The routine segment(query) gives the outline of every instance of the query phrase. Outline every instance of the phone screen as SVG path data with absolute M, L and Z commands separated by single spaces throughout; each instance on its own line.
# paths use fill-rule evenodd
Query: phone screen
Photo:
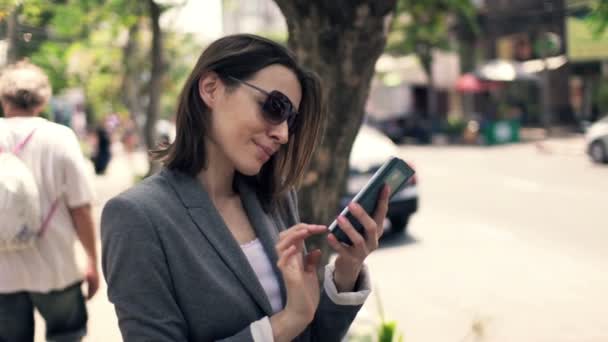
M 404 180 L 406 178 L 406 174 L 403 173 L 400 169 L 396 168 L 391 171 L 391 172 L 386 179 L 386 183 L 390 188 L 391 193 L 390 194 L 389 198 L 392 196 Z

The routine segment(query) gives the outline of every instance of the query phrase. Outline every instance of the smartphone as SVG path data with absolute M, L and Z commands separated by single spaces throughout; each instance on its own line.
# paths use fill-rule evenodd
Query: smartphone
M 384 163 L 352 200 L 362 206 L 365 211 L 371 216 L 376 209 L 378 198 L 383 187 L 386 183 L 390 188 L 389 199 L 403 188 L 407 181 L 414 175 L 415 171 L 404 161 L 396 157 L 392 157 Z M 327 229 L 336 236 L 337 240 L 348 245 L 352 245 L 350 238 L 342 231 L 338 224 L 336 218 Z M 349 211 L 346 206 L 340 214 L 346 217 L 357 231 L 365 237 L 365 229 Z

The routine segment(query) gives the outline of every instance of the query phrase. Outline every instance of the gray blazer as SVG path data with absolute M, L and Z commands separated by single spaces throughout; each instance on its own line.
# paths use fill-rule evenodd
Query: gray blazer
M 180 172 L 164 169 L 158 174 L 150 177 L 134 187 L 109 201 L 103 209 L 101 227 L 103 271 L 108 284 L 108 297 L 115 307 L 124 341 L 253 341 L 249 325 L 255 321 L 272 314 L 271 306 L 262 287 L 241 248 L 230 232 L 202 186 L 196 179 Z M 295 193 L 289 195 L 286 213 L 269 215 L 263 210 L 253 189 L 244 181 L 238 181 L 237 187 L 247 214 L 279 278 L 283 303 L 286 303 L 286 292 L 281 274 L 276 266 L 277 256 L 274 246 L 278 239 L 278 233 L 299 221 Z M 336 305 L 323 292 L 315 319 L 295 341 L 341 341 L 361 306 Z

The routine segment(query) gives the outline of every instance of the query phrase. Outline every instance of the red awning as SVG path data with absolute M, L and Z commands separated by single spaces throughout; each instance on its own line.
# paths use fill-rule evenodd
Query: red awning
M 483 81 L 478 78 L 474 75 L 470 73 L 467 73 L 460 76 L 457 80 L 455 85 L 455 89 L 460 92 L 469 93 L 476 93 L 494 89 L 498 88 L 500 86 L 499 83 L 493 82 Z

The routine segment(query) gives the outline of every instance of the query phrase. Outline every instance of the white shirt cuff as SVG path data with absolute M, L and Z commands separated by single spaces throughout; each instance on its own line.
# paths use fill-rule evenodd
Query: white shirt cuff
M 358 286 L 359 287 L 357 292 L 338 292 L 337 288 L 334 281 L 334 276 L 335 264 L 331 263 L 325 267 L 324 288 L 327 295 L 336 305 L 362 305 L 365 301 L 371 292 L 371 283 L 367 266 L 364 264 L 359 275 Z
M 269 317 L 265 315 L 265 317 L 257 321 L 253 322 L 250 326 L 252 336 L 254 342 L 270 342 L 274 341 L 272 328 Z

